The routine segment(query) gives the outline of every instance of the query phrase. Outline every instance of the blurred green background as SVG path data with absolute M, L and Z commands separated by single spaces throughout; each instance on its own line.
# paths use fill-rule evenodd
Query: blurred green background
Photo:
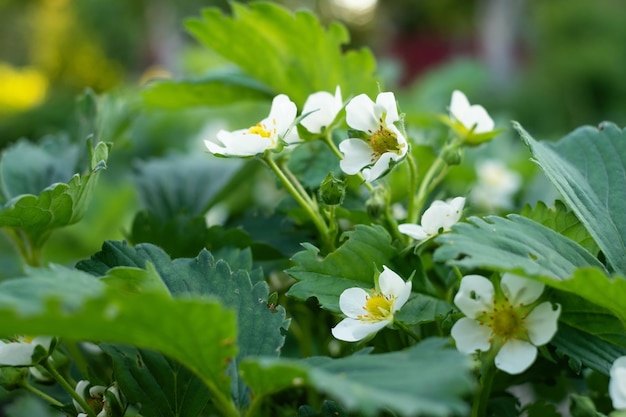
M 424 81 L 466 59 L 473 64 L 454 71 L 449 83 L 470 90 L 472 100 L 483 103 L 488 109 L 502 109 L 540 136 L 559 135 L 582 124 L 595 124 L 609 119 L 623 126 L 626 113 L 626 82 L 622 74 L 626 64 L 626 26 L 622 24 L 626 11 L 626 3 L 616 0 L 553 0 L 549 2 L 537 0 L 286 0 L 280 2 L 291 9 L 308 8 L 318 13 L 323 21 L 341 20 L 350 28 L 353 45 L 369 45 L 378 57 L 380 71 L 386 81 L 384 89 L 424 90 Z M 193 0 L 168 1 L 164 0 L 1 0 L 0 5 L 0 146 L 24 137 L 36 138 L 44 134 L 67 129 L 75 96 L 88 86 L 99 92 L 135 87 L 153 77 L 199 75 L 216 61 L 185 33 L 182 23 L 185 17 L 197 15 L 203 7 L 216 6 L 227 9 L 227 1 Z

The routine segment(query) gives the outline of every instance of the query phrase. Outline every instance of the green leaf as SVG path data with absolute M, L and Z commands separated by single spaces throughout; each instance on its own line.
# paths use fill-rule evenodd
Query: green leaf
M 139 163 L 135 167 L 135 173 L 134 177 L 142 206 L 151 212 L 160 220 L 165 222 L 183 213 L 193 216 L 203 215 L 216 195 L 227 183 L 241 166 L 239 161 L 223 159 L 209 159 L 202 155 L 171 155 L 166 158 L 162 158 Z
M 336 312 L 340 311 L 338 303 L 340 294 L 347 288 L 356 287 L 361 287 L 369 289 L 374 287 L 374 277 L 377 272 L 382 271 L 382 266 L 390 266 L 390 261 L 397 253 L 391 242 L 391 238 L 384 228 L 377 225 L 371 226 L 357 225 L 354 231 L 346 232 L 347 239 L 339 248 L 322 259 L 318 255 L 319 249 L 307 243 L 302 244 L 305 250 L 294 255 L 292 259 L 296 266 L 285 271 L 298 281 L 288 291 L 286 295 L 305 300 L 311 297 L 316 297 L 323 308 Z
M 599 252 L 599 247 L 585 228 L 573 212 L 568 210 L 566 206 L 561 201 L 557 200 L 554 208 L 550 208 L 544 203 L 540 201 L 533 207 L 526 205 L 520 214 L 541 224 L 569 238 L 580 245 L 594 255 Z
M 408 325 L 422 324 L 425 323 L 432 322 L 445 316 L 453 310 L 453 306 L 447 302 L 424 294 L 414 294 L 407 302 L 395 315 L 395 319 Z
M 320 141 L 314 141 L 312 142 L 307 142 L 295 148 L 291 155 L 288 163 L 288 167 L 292 172 L 302 183 L 306 187 L 314 190 L 318 188 L 327 175 L 331 172 L 339 176 L 340 171 L 337 158 L 332 152 L 327 145 Z
M 375 355 L 356 355 L 339 359 L 318 357 L 300 361 L 268 358 L 248 359 L 242 366 L 242 372 L 245 379 L 257 394 L 268 395 L 290 387 L 307 385 L 333 398 L 348 411 L 358 412 L 368 416 L 376 415 L 383 410 L 389 410 L 404 416 L 422 415 L 443 416 L 468 413 L 469 409 L 463 398 L 473 389 L 474 381 L 471 375 L 471 362 L 468 357 L 449 347 L 447 339 L 430 338 L 404 351 Z
M 34 270 L 27 277 L 4 281 L 0 286 L 0 335 L 7 336 L 18 334 L 51 334 L 72 340 L 96 340 L 153 349 L 165 354 L 181 363 L 198 376 L 213 391 L 213 398 L 218 406 L 231 413 L 232 406 L 226 398 L 230 391 L 230 379 L 226 374 L 227 364 L 235 355 L 236 326 L 234 313 L 223 307 L 219 301 L 206 297 L 192 296 L 176 299 L 162 293 L 139 293 L 120 291 L 114 288 L 108 288 L 100 281 L 85 273 L 60 267 Z
M 444 261 L 471 269 L 483 268 L 501 271 L 521 272 L 529 276 L 542 276 L 563 279 L 569 277 L 578 267 L 593 266 L 603 270 L 602 264 L 586 250 L 576 243 L 556 232 L 529 219 L 516 215 L 510 215 L 505 218 L 494 216 L 488 216 L 483 219 L 474 217 L 467 218 L 468 223 L 459 223 L 453 227 L 453 231 L 437 237 L 436 241 L 442 244 L 434 254 L 434 261 Z
M 167 358 L 161 354 L 147 349 L 138 349 L 134 347 L 118 345 L 102 344 L 103 350 L 112 357 L 116 381 L 128 402 L 132 404 L 141 404 L 141 415 L 160 417 L 197 417 L 207 404 L 210 398 L 210 393 L 199 378 L 177 362 Z
M 25 236 L 26 242 L 21 243 L 37 252 L 43 246 L 53 229 L 73 224 L 79 221 L 85 213 L 100 171 L 105 168 L 110 145 L 100 142 L 91 151 L 90 171 L 82 176 L 78 174 L 67 174 L 75 168 L 75 159 L 72 155 L 72 147 L 67 148 L 69 153 L 69 160 L 58 158 L 64 147 L 56 143 L 38 148 L 23 141 L 4 152 L 0 165 L 0 172 L 4 197 L 11 198 L 0 209 L 0 226 L 12 229 L 18 234 Z M 47 181 L 47 185 L 43 190 L 39 188 Z M 35 174 L 31 175 L 31 168 Z M 32 182 L 26 178 L 33 178 Z
M 333 92 L 337 84 L 341 86 L 344 97 L 364 93 L 372 95 L 378 92 L 377 80 L 373 75 L 375 68 L 375 60 L 369 50 L 342 52 L 342 48 L 349 40 L 348 32 L 344 26 L 334 22 L 325 30 L 314 14 L 308 11 L 291 12 L 281 6 L 267 2 L 258 2 L 245 5 L 231 2 L 232 16 L 226 16 L 217 8 L 206 9 L 200 18 L 189 19 L 185 26 L 199 41 L 239 67 L 243 72 L 277 92 L 285 93 L 301 107 L 309 94 L 320 90 Z
M 246 75 L 229 70 L 216 72 L 197 80 L 162 80 L 151 82 L 142 92 L 143 100 L 147 105 L 174 110 L 194 106 L 222 106 L 246 100 L 266 100 L 272 98 L 272 92 L 267 87 Z
M 90 260 L 78 262 L 77 267 L 90 272 L 107 273 L 107 268 L 119 266 L 135 266 L 144 269 L 148 262 L 152 263 L 171 293 L 176 297 L 186 297 L 190 295 L 216 296 L 224 306 L 234 309 L 238 322 L 238 355 L 229 363 L 228 372 L 233 381 L 232 390 L 233 397 L 238 405 L 248 404 L 250 392 L 239 378 L 237 367 L 240 360 L 249 356 L 278 356 L 284 341 L 282 331 L 288 327 L 284 309 L 279 307 L 271 311 L 267 304 L 269 293 L 269 287 L 259 276 L 261 271 L 252 271 L 254 285 L 249 273 L 252 263 L 250 251 L 237 252 L 240 256 L 230 256 L 232 260 L 237 261 L 232 270 L 224 260 L 216 261 L 208 251 L 204 250 L 195 258 L 183 258 L 172 260 L 160 248 L 147 244 L 131 247 L 119 242 L 107 242 L 100 253 L 96 254 Z
M 535 159 L 568 205 L 576 214 L 600 247 L 612 268 L 622 274 L 626 274 L 626 217 L 624 213 L 626 209 L 626 183 L 623 179 L 626 175 L 626 134 L 614 124 L 606 123 L 597 128 L 587 126 L 579 128 L 554 144 L 536 141 L 516 122 L 514 126 L 530 149 Z

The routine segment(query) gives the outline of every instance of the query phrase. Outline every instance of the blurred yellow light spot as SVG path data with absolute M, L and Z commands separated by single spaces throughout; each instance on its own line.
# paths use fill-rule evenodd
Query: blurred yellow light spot
M 26 68 L 18 69 L 4 63 L 0 63 L 0 112 L 9 113 L 22 111 L 30 109 L 42 103 L 45 98 L 48 87 L 48 81 L 43 73 L 34 68 Z

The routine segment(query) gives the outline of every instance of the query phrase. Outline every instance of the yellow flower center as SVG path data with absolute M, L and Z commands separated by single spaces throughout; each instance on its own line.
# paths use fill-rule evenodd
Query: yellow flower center
M 393 132 L 381 126 L 379 130 L 373 133 L 369 140 L 370 145 L 376 158 L 387 152 L 393 152 L 399 155 L 401 154 L 401 147 L 398 141 L 397 135 Z
M 357 317 L 362 321 L 379 321 L 391 319 L 393 316 L 392 310 L 395 300 L 395 296 L 386 296 L 380 293 L 373 292 L 372 296 L 367 298 L 366 303 L 363 309 L 366 313 Z
M 271 132 L 267 130 L 265 126 L 260 123 L 256 124 L 258 125 L 253 126 L 248 129 L 248 132 L 252 134 L 256 134 L 262 137 L 266 138 L 270 138 L 271 136 Z
M 496 303 L 493 310 L 488 316 L 486 321 L 488 326 L 491 328 L 495 336 L 502 339 L 504 342 L 512 338 L 519 339 L 527 339 L 527 329 L 525 328 L 524 321 L 527 315 L 516 309 L 507 301 L 504 301 L 500 304 Z

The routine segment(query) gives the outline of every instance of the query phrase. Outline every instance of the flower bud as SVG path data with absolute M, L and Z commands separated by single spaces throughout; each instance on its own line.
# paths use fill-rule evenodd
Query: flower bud
M 372 192 L 370 196 L 366 202 L 366 210 L 368 214 L 371 218 L 376 219 L 382 216 L 387 208 L 388 202 L 388 193 L 386 189 L 381 187 L 376 187 Z
M 446 165 L 452 166 L 460 164 L 463 156 L 463 149 L 459 147 L 452 147 L 450 148 L 445 148 L 442 153 L 441 158 L 448 164 Z
M 338 205 L 342 203 L 345 195 L 345 185 L 344 181 L 339 179 L 335 178 L 331 171 L 322 182 L 319 189 L 318 194 L 319 198 L 321 202 L 327 205 Z
M 28 368 L 24 367 L 0 367 L 0 387 L 2 387 L 9 391 L 17 389 L 23 386 L 24 383 L 28 377 Z

